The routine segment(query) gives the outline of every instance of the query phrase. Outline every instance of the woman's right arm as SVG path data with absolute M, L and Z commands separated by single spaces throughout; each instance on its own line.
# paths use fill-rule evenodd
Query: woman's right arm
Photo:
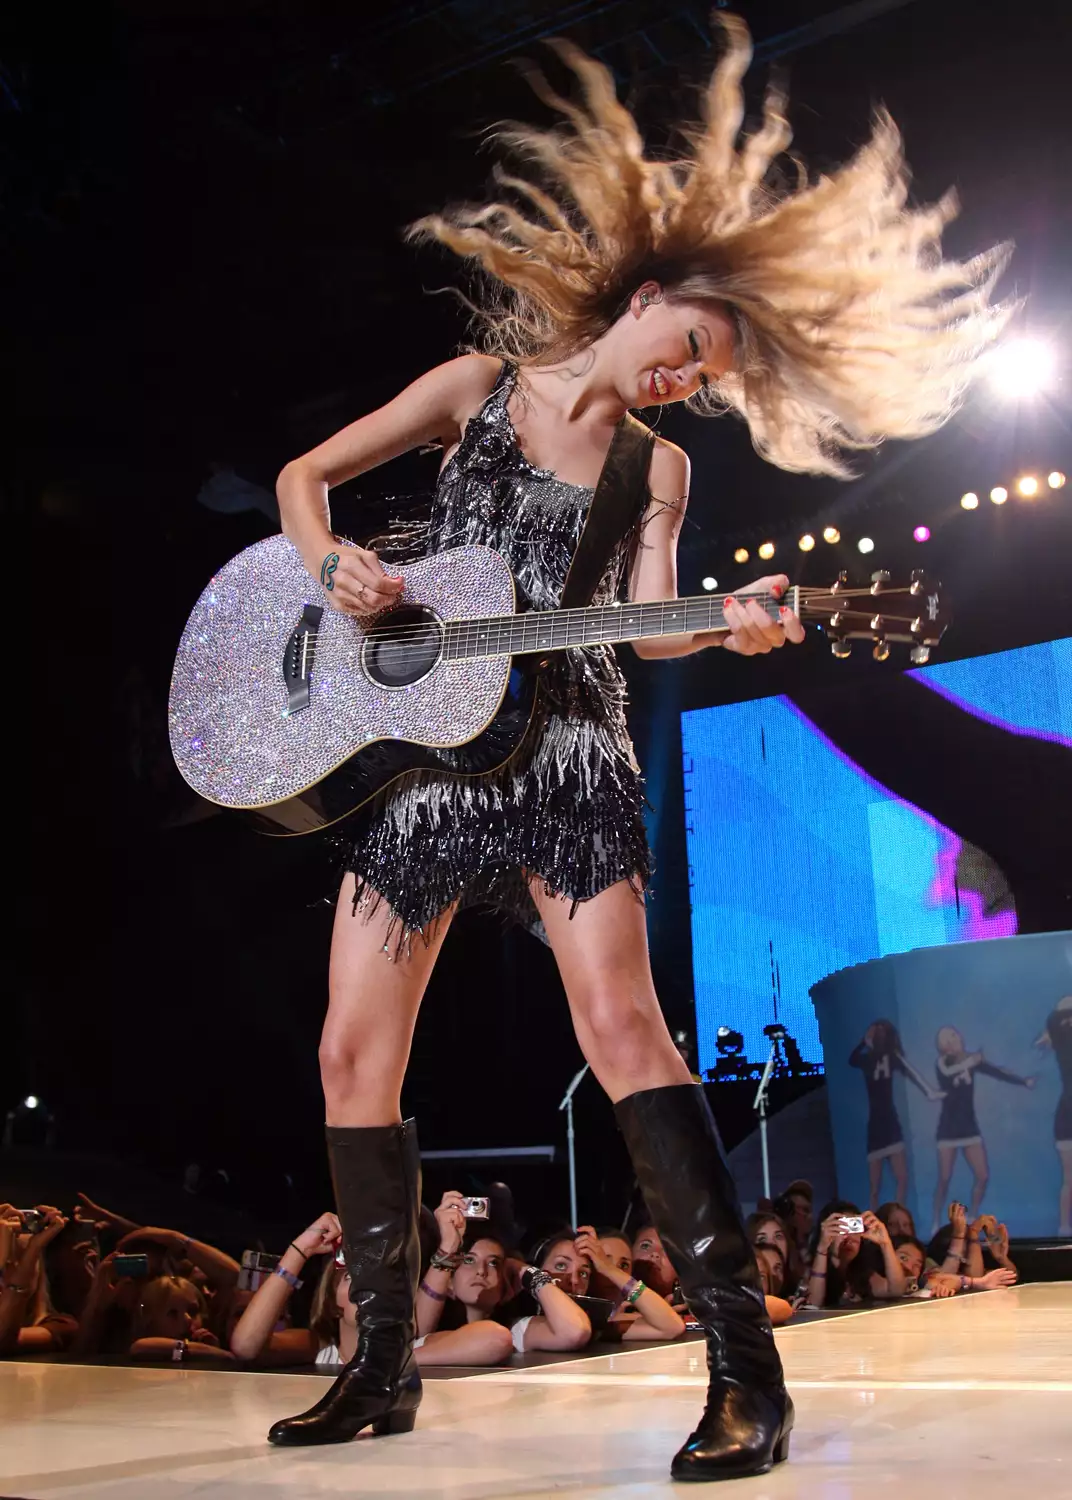
M 293 1290 L 289 1282 L 274 1271 L 259 1286 L 233 1329 L 230 1341 L 230 1351 L 238 1358 L 247 1361 L 256 1360 L 265 1349 Z M 335 1245 L 341 1237 L 341 1227 L 335 1214 L 327 1212 L 291 1243 L 280 1258 L 278 1268 L 298 1279 L 311 1257 L 333 1252 Z
M 329 490 L 423 444 L 439 442 L 449 449 L 459 440 L 466 421 L 484 403 L 501 369 L 499 361 L 480 355 L 466 355 L 428 371 L 384 406 L 364 416 L 303 455 L 287 463 L 278 476 L 276 489 L 283 531 L 300 552 L 309 574 L 319 579 L 324 558 L 338 550 L 330 524 Z M 372 553 L 360 548 L 344 548 L 334 575 L 330 603 L 365 614 L 392 602 L 397 592 Z M 358 597 L 357 586 L 363 582 L 366 592 Z
M 541 1351 L 567 1351 L 583 1348 L 590 1342 L 592 1335 L 591 1323 L 586 1313 L 571 1297 L 555 1284 L 549 1283 L 540 1287 L 536 1293 L 541 1314 L 530 1319 L 524 1335 L 524 1352 Z
M 806 1298 L 806 1305 L 822 1308 L 826 1304 L 828 1260 L 830 1247 L 840 1228 L 840 1214 L 836 1213 L 829 1216 L 822 1224 L 815 1254 L 811 1265 Z

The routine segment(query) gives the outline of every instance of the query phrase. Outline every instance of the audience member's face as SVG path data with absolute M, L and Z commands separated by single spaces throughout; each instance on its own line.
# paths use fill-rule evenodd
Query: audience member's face
M 814 1217 L 812 1202 L 802 1194 L 793 1194 L 790 1200 L 793 1206 L 791 1226 L 798 1239 L 802 1241 L 807 1239 L 812 1232 Z
M 350 1298 L 350 1274 L 343 1268 L 337 1268 L 335 1282 L 335 1304 L 342 1322 L 352 1327 L 356 1325 L 357 1308 Z
M 849 1234 L 834 1240 L 832 1247 L 832 1251 L 835 1262 L 840 1267 L 846 1266 L 856 1257 L 859 1252 L 862 1236 L 855 1234 Z
M 925 1262 L 925 1258 L 918 1246 L 911 1244 L 903 1244 L 897 1248 L 896 1253 L 901 1264 L 910 1278 L 918 1281 L 923 1272 Z
M 772 1246 L 778 1250 L 783 1260 L 788 1256 L 788 1243 L 786 1235 L 780 1223 L 775 1218 L 763 1222 L 757 1226 L 754 1234 L 753 1247 Z
M 915 1236 L 915 1228 L 911 1213 L 901 1205 L 896 1205 L 889 1213 L 886 1225 L 891 1238 L 902 1236 Z
M 651 1226 L 645 1226 L 637 1236 L 632 1248 L 633 1272 L 646 1282 L 652 1289 L 664 1297 L 669 1295 L 675 1285 L 676 1277 L 657 1231 Z
M 186 1279 L 161 1277 L 144 1285 L 139 1312 L 138 1332 L 140 1337 L 156 1337 L 174 1340 L 186 1340 L 194 1337 L 202 1331 L 201 1307 L 195 1287 Z
M 462 1305 L 477 1307 L 489 1311 L 499 1304 L 502 1292 L 502 1272 L 505 1256 L 502 1244 L 490 1238 L 477 1240 L 465 1254 L 461 1263 L 453 1273 L 452 1288 L 455 1297 Z
M 629 1243 L 622 1238 L 614 1236 L 599 1240 L 599 1244 L 603 1252 L 619 1269 L 628 1274 L 632 1274 L 633 1259 Z
M 568 1239 L 553 1244 L 543 1258 L 540 1268 L 551 1273 L 563 1289 L 572 1295 L 587 1295 L 591 1276 L 591 1265 L 577 1250 L 573 1242 Z
M 785 1261 L 776 1246 L 757 1243 L 754 1248 L 762 1286 L 765 1296 L 782 1296 L 785 1276 Z

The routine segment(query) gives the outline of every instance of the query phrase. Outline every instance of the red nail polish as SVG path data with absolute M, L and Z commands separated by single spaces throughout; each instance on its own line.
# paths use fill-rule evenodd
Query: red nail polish
M 779 584 L 774 584 L 772 587 L 772 593 L 776 598 L 780 598 L 784 590 L 783 586 Z
M 789 607 L 783 605 L 779 607 L 779 614 L 784 617 L 790 613 Z
M 732 596 L 727 596 L 724 602 L 723 609 L 735 603 L 735 601 Z

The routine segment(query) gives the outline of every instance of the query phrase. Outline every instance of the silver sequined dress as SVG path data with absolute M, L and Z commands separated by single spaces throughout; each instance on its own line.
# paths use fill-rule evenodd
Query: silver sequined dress
M 369 914 L 382 898 L 392 909 L 391 934 L 399 947 L 416 932 L 426 932 L 451 904 L 491 906 L 527 922 L 535 918 L 527 877 L 538 877 L 547 891 L 577 904 L 625 878 L 639 893 L 649 879 L 650 861 L 644 827 L 642 782 L 625 721 L 625 684 L 610 645 L 559 651 L 544 674 L 540 705 L 523 745 L 505 767 L 484 777 L 466 778 L 427 772 L 410 773 L 394 783 L 357 815 L 344 855 L 344 868 L 356 874 L 355 912 Z M 524 459 L 507 410 L 517 371 L 505 365 L 499 381 L 440 474 L 427 523 L 407 545 L 380 547 L 381 556 L 399 558 L 477 543 L 494 547 L 508 559 L 517 585 L 519 609 L 555 609 L 595 491 L 564 482 Z M 592 602 L 609 602 L 619 595 L 642 516 L 623 540 Z

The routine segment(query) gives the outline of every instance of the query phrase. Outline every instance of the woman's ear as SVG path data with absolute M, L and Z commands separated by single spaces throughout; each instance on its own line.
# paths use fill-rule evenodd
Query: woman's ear
M 663 291 L 661 285 L 657 282 L 649 280 L 640 286 L 634 293 L 630 301 L 630 309 L 635 317 L 639 317 L 646 308 L 663 300 Z

